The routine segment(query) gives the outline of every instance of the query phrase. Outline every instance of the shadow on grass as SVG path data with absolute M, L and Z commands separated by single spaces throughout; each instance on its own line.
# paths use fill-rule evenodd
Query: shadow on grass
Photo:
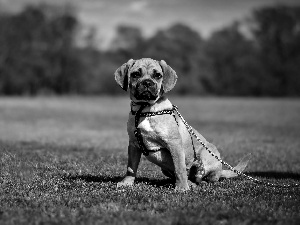
M 149 185 L 157 187 L 171 187 L 169 186 L 175 187 L 175 182 L 168 178 L 164 179 L 156 179 L 144 177 L 140 177 L 136 178 L 136 183 L 147 183 Z
M 69 175 L 63 177 L 64 180 L 71 181 L 82 180 L 86 182 L 108 183 L 116 183 L 122 180 L 123 178 L 123 176 L 115 176 L 109 177 L 111 176 L 106 176 L 98 175 L 100 176 L 88 175 Z M 158 187 L 162 187 L 173 186 L 174 184 L 171 179 L 153 179 L 145 177 L 137 177 L 135 181 L 135 183 L 146 183 L 149 185 L 155 186 Z
M 98 176 L 88 174 L 82 175 L 75 174 L 73 175 L 64 176 L 63 179 L 67 181 L 74 181 L 81 180 L 88 183 L 92 182 L 99 183 L 112 183 L 116 184 L 123 179 L 123 176 L 114 176 L 96 175 Z M 296 173 L 287 172 L 269 171 L 258 171 L 256 172 L 247 172 L 244 174 L 254 177 L 258 178 L 275 179 L 292 179 L 298 181 L 300 180 L 300 174 Z M 165 187 L 163 188 L 175 187 L 175 182 L 168 178 L 164 179 L 159 179 L 144 177 L 137 177 L 135 181 L 136 184 L 143 183 L 144 183 L 151 186 L 158 187 Z
M 86 182 L 90 182 L 107 183 L 111 182 L 112 183 L 116 183 L 122 180 L 124 176 L 110 176 L 100 175 L 96 176 L 87 174 L 83 175 L 81 175 L 75 174 L 77 175 L 72 175 L 64 176 L 63 179 L 71 181 L 82 180 Z M 255 172 L 246 172 L 245 174 L 249 176 L 252 176 L 257 178 L 262 177 L 260 178 L 282 179 L 289 179 L 300 180 L 300 174 L 296 173 L 289 172 L 267 171 L 257 171 Z M 166 178 L 167 179 L 159 179 L 144 177 L 137 177 L 135 181 L 135 183 L 146 183 L 153 186 L 160 187 L 174 185 L 174 181 L 170 179 Z
M 122 177 L 120 176 L 113 176 L 115 177 L 106 176 L 98 175 L 100 176 L 88 175 L 81 175 L 75 174 L 77 175 L 72 175 L 64 176 L 63 179 L 66 180 L 71 181 L 82 180 L 89 183 L 90 182 L 108 183 L 110 182 L 112 183 L 116 183 L 122 180 Z
M 259 177 L 267 178 L 278 179 L 289 179 L 300 180 L 300 175 L 299 173 L 287 172 L 269 171 L 257 171 L 255 172 L 246 172 L 245 174 L 250 176 Z

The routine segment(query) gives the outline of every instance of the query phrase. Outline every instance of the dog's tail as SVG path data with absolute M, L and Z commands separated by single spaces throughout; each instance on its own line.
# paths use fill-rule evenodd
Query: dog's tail
M 248 154 L 241 159 L 240 160 L 240 161 L 237 166 L 234 167 L 234 169 L 240 171 L 238 172 L 243 172 L 247 165 L 251 157 L 251 153 Z M 238 174 L 233 171 L 229 170 L 222 170 L 220 176 L 221 177 L 226 178 L 230 178 L 238 176 Z

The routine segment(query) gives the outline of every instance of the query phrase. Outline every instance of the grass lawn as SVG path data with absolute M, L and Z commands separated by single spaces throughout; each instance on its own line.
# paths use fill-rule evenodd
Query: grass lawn
M 172 182 L 162 175 L 159 168 L 142 158 L 136 184 L 128 188 L 117 188 L 115 183 L 125 175 L 127 160 L 127 141 L 126 125 L 129 108 L 129 100 L 125 98 L 102 97 L 96 98 L 66 97 L 62 98 L 0 98 L 0 224 L 186 224 L 300 224 L 300 188 L 281 189 L 256 184 L 242 178 L 230 179 L 211 184 L 202 184 L 185 193 L 175 192 Z M 296 99 L 287 99 L 183 98 L 170 97 L 186 120 L 204 136 L 218 147 L 224 160 L 234 166 L 244 154 L 251 152 L 253 156 L 247 168 L 247 174 L 263 180 L 276 183 L 300 183 L 300 101 Z

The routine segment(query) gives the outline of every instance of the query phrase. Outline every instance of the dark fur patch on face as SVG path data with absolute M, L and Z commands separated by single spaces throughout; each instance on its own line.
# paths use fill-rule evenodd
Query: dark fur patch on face
M 142 93 L 135 96 L 137 100 L 144 100 L 148 101 L 152 100 L 156 100 L 157 96 L 152 94 L 150 91 L 146 91 L 142 92 Z
M 158 96 L 157 85 L 154 85 L 150 87 L 145 87 L 140 83 L 138 83 L 135 90 L 134 97 L 138 100 L 144 100 L 148 101 L 152 100 L 156 100 Z

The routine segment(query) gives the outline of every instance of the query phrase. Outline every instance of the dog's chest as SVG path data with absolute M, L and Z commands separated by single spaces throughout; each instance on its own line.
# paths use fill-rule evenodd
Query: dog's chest
M 161 145 L 159 142 L 159 136 L 155 130 L 155 126 L 151 122 L 151 117 L 144 117 L 139 120 L 137 128 L 139 128 L 140 129 L 145 147 L 149 150 L 157 150 L 163 147 Z M 130 140 L 136 142 L 137 144 L 137 140 L 134 134 L 135 129 L 136 131 L 135 120 L 135 116 L 131 115 L 130 115 L 128 120 L 127 129 Z

